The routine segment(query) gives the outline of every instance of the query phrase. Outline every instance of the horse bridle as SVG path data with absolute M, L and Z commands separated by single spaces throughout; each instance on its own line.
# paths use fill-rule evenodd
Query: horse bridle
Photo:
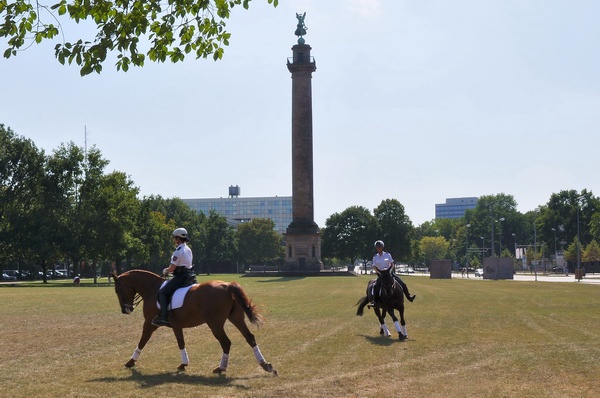
M 127 314 L 130 314 L 139 304 L 142 300 L 142 298 L 133 288 L 131 289 L 135 292 L 132 300 L 132 304 L 126 303 L 123 304 L 123 307 Z M 115 284 L 117 289 L 117 293 L 121 299 L 123 296 L 122 289 L 126 284 L 120 281 L 115 280 Z
M 397 282 L 390 270 L 389 269 L 388 273 L 390 280 L 391 278 L 391 283 L 384 283 L 384 280 L 381 281 L 381 285 L 383 290 L 385 290 L 386 294 L 392 294 L 395 286 Z

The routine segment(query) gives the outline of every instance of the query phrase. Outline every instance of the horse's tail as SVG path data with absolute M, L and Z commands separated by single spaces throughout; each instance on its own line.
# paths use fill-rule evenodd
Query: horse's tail
M 364 308 L 369 302 L 367 296 L 365 296 L 361 298 L 355 305 L 358 305 L 358 307 L 356 315 L 358 316 L 362 316 L 364 312 Z
M 227 287 L 227 291 L 232 294 L 236 302 L 238 302 L 247 316 L 251 323 L 259 325 L 263 319 L 256 307 L 247 296 L 239 283 L 235 282 L 231 282 Z

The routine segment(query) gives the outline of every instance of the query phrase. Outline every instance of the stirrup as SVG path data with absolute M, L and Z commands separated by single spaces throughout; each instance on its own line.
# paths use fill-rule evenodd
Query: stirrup
M 168 320 L 162 319 L 157 316 L 155 316 L 151 323 L 153 323 L 151 324 L 158 327 L 162 326 L 166 326 L 172 328 L 172 326 Z

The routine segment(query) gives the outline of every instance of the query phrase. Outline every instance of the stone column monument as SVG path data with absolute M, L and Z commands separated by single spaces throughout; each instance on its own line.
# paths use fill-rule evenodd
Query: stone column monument
M 321 260 L 321 247 L 319 227 L 314 220 L 313 171 L 312 107 L 312 93 L 311 84 L 312 74 L 316 69 L 316 64 L 310 53 L 311 47 L 305 43 L 304 36 L 307 29 L 304 23 L 305 12 L 303 15 L 297 14 L 298 23 L 295 33 L 298 37 L 298 43 L 292 47 L 293 57 L 288 59 L 287 66 L 292 75 L 292 197 L 292 220 L 285 233 L 286 249 L 286 261 L 284 265 L 284 270 L 301 272 L 312 271 L 318 271 L 323 268 Z

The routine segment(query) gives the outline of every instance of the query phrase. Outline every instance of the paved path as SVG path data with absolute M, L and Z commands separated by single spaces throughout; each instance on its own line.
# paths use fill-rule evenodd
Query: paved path
M 570 273 L 567 277 L 563 274 L 550 274 L 544 275 L 539 273 L 537 276 L 537 281 L 546 282 L 572 282 L 594 284 L 600 284 L 600 274 L 590 274 L 585 277 L 579 282 L 575 279 L 575 275 Z M 516 281 L 536 281 L 536 276 L 533 274 L 515 274 L 513 278 Z M 478 280 L 482 280 L 482 277 L 476 277 L 472 274 L 469 274 L 469 279 Z M 463 278 L 459 273 L 453 273 L 453 278 Z

